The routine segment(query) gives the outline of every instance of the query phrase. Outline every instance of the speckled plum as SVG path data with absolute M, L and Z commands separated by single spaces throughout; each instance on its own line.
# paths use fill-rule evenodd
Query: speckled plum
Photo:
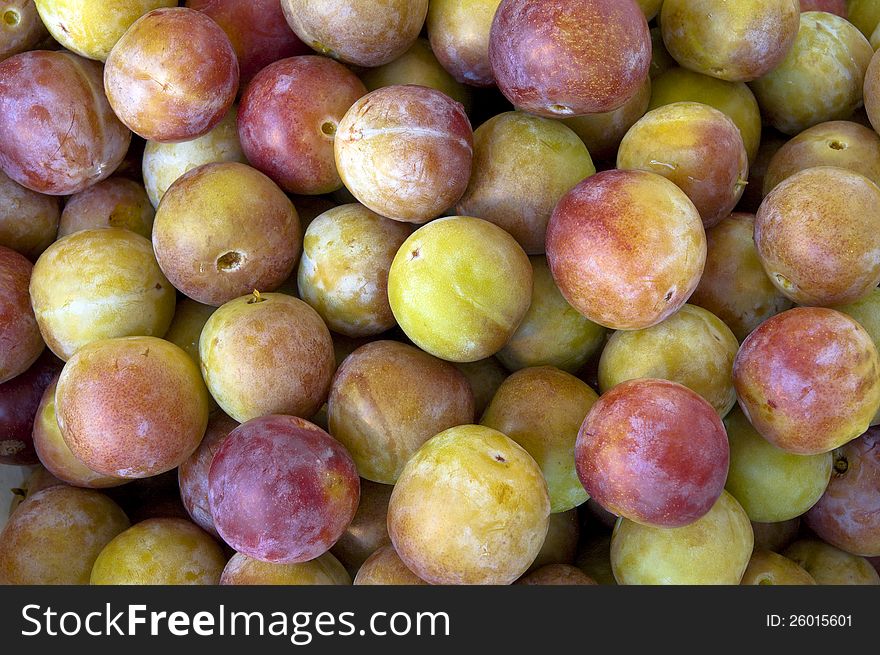
M 301 194 L 320 194 L 333 192 L 343 186 L 334 158 L 334 143 L 339 123 L 350 107 L 367 92 L 362 82 L 345 66 L 325 57 L 313 56 L 298 56 L 277 61 L 259 72 L 243 94 L 238 117 L 239 136 L 244 153 L 251 164 L 269 176 L 287 192 Z
M 330 433 L 349 450 L 358 467 L 359 474 L 367 480 L 394 485 L 406 463 L 427 440 L 446 429 L 459 425 L 472 423 L 474 412 L 473 394 L 464 376 L 451 364 L 438 359 L 410 345 L 384 340 L 370 343 L 358 349 L 343 361 L 334 377 L 328 402 L 328 421 Z
M 358 585 L 427 585 L 428 583 L 420 578 L 408 568 L 398 555 L 393 546 L 389 544 L 379 548 L 364 562 L 357 572 L 353 584 Z
M 236 53 L 240 68 L 241 87 L 245 88 L 260 70 L 280 59 L 310 53 L 311 49 L 300 41 L 287 24 L 279 0 L 186 0 L 186 6 L 204 13 L 217 23 L 227 35 Z
M 168 328 L 174 312 L 176 293 L 158 265 L 149 240 L 124 228 L 99 228 L 76 232 L 57 241 L 41 255 L 34 268 L 30 286 L 31 300 L 38 324 L 48 347 L 65 361 L 86 344 L 102 339 L 129 336 L 162 336 Z
M 531 456 L 510 438 L 488 427 L 469 425 L 449 429 L 431 439 L 409 460 L 394 489 L 389 506 L 388 527 L 392 543 L 404 564 L 423 580 L 435 584 L 510 584 L 526 571 L 540 550 L 547 533 L 550 501 L 541 469 Z
M 780 292 L 798 304 L 829 306 L 851 303 L 864 297 L 880 283 L 880 188 L 866 177 L 844 169 L 823 166 L 804 170 L 791 176 L 775 187 L 762 202 L 755 220 L 754 240 L 761 263 L 770 279 Z
M 679 309 L 686 301 L 698 284 L 706 260 L 706 238 L 699 212 L 684 192 L 666 178 L 649 171 L 603 171 L 583 181 L 561 199 L 549 221 L 546 244 L 547 257 L 554 280 L 569 304 L 592 321 L 613 329 L 639 329 L 658 323 Z
M 777 553 L 766 550 L 755 550 L 740 583 L 742 585 L 814 585 L 817 583 L 808 572 L 793 561 Z
M 152 518 L 140 522 L 120 534 L 104 547 L 95 561 L 90 577 L 90 585 L 218 585 L 226 561 L 222 549 L 216 541 L 195 525 L 183 519 L 175 518 Z
M 349 0 L 281 0 L 282 9 L 290 27 L 302 41 L 321 54 L 355 65 L 369 67 L 378 66 L 392 61 L 402 54 L 417 38 L 424 24 L 428 9 L 429 0 L 359 0 L 353 3 Z
M 326 400 L 335 368 L 333 345 L 329 331 L 320 317 L 309 305 L 294 297 L 278 293 L 262 294 L 257 293 L 229 301 L 210 316 L 200 336 L 199 348 L 202 374 L 213 397 L 224 411 L 235 420 L 242 422 L 267 414 L 282 413 L 305 417 L 312 417 Z
M 706 228 L 711 227 L 730 214 L 738 202 L 748 182 L 748 157 L 740 131 L 733 121 L 717 109 L 698 102 L 675 102 L 651 110 L 628 131 L 620 145 L 617 157 L 617 167 L 624 170 L 639 169 L 662 175 L 673 182 L 686 193 L 699 212 Z
M 120 120 L 134 132 L 146 139 L 157 141 L 179 141 L 193 139 L 207 133 L 226 115 L 236 96 L 239 84 L 239 67 L 235 52 L 228 38 L 218 24 L 200 12 L 182 6 L 153 10 L 137 20 L 117 42 L 107 59 L 104 71 L 104 83 L 109 101 Z
M 364 205 L 383 216 L 406 222 L 423 223 L 440 215 L 464 195 L 472 169 L 473 149 L 473 131 L 463 106 L 437 90 L 414 85 L 396 85 L 378 89 L 361 98 L 348 109 L 338 126 L 334 143 L 336 166 L 346 188 Z
M 81 230 L 106 227 L 118 227 L 127 229 L 149 239 L 151 235 L 155 212 L 143 186 L 135 181 L 121 177 L 113 177 L 96 184 L 69 198 L 61 215 L 58 234 L 60 238 Z
M 65 486 L 53 486 L 31 495 L 13 514 L 0 535 L 0 584 L 35 585 L 58 584 L 87 585 L 93 564 L 105 545 L 129 527 L 129 520 L 118 505 L 99 492 Z
M 575 456 L 578 476 L 591 497 L 611 512 L 642 524 L 670 528 L 691 524 L 709 511 L 722 493 L 728 469 L 729 451 L 724 427 L 715 409 L 696 393 L 675 382 L 646 378 L 623 382 L 601 396 L 586 416 L 577 438 Z
M 494 223 L 511 234 L 528 254 L 544 254 L 547 224 L 554 207 L 562 196 L 578 183 L 596 172 L 587 148 L 574 132 L 560 122 L 519 112 L 505 112 L 490 118 L 474 132 L 474 156 L 471 178 L 464 194 L 454 208 L 458 214 L 477 217 Z
M 153 245 L 159 265 L 172 284 L 187 296 L 201 303 L 218 306 L 255 290 L 274 291 L 289 277 L 301 252 L 301 229 L 297 212 L 289 199 L 273 181 L 252 167 L 235 162 L 205 164 L 182 176 L 170 187 L 157 211 L 153 228 Z
M 73 194 L 109 176 L 124 159 L 131 139 L 131 134 L 114 113 L 105 95 L 100 64 L 64 51 L 35 50 L 19 54 L 0 62 L 0 169 L 17 183 L 38 192 L 54 195 Z
M 651 58 L 651 41 L 647 21 L 635 0 L 504 0 L 498 8 L 490 33 L 489 58 L 498 87 L 516 108 L 550 118 L 611 111 L 617 109 L 636 93 L 648 75 Z
M 730 81 L 750 81 L 765 75 L 779 65 L 792 47 L 798 33 L 800 8 L 798 0 L 738 0 L 732 3 L 725 0 L 665 0 L 659 17 L 664 43 L 670 54 L 683 66 L 704 74 Z
M 408 337 L 423 350 L 443 359 L 459 362 L 475 361 L 493 355 L 504 346 L 516 330 L 528 310 L 532 291 L 532 272 L 528 257 L 512 236 L 494 224 L 472 217 L 455 216 L 436 220 L 417 230 L 403 244 L 392 262 L 388 281 L 389 301 L 396 320 Z
M 699 284 L 688 302 L 710 311 L 727 325 L 740 342 L 761 323 L 769 317 L 791 308 L 793 303 L 774 286 L 763 269 L 753 239 L 755 216 L 747 213 L 734 213 L 706 232 L 707 242 L 707 256 L 705 268 Z
M 382 217 L 359 204 L 349 204 L 334 208 L 316 217 L 307 228 L 304 236 L 303 253 L 298 267 L 297 282 L 300 297 L 312 306 L 335 332 L 352 337 L 377 335 L 397 325 L 388 300 L 388 273 L 398 249 L 413 231 L 410 225 Z
M 50 35 L 39 15 L 34 0 L 6 0 L 0 8 L 2 12 L 0 16 L 0 61 L 16 54 L 30 50 L 38 45 Z
M 426 24 L 431 47 L 442 66 L 459 82 L 481 87 L 491 86 L 495 83 L 489 59 L 490 31 L 494 17 L 501 0 L 432 0 L 429 5 Z
M 805 516 L 807 526 L 823 540 L 852 554 L 871 557 L 880 556 L 880 453 L 880 428 L 871 428 L 863 435 L 833 452 L 834 464 L 830 482 L 824 494 Z
M 790 559 L 806 570 L 819 585 L 880 585 L 880 575 L 866 558 L 847 553 L 817 539 L 806 538 L 795 542 L 783 551 L 782 555 Z
M 174 468 L 187 459 L 196 448 L 204 435 L 208 418 L 208 394 L 197 368 L 184 351 L 170 343 L 154 337 L 125 337 L 94 342 L 80 349 L 64 366 L 56 391 L 56 414 L 63 437 L 75 457 L 92 470 L 105 475 L 128 478 L 150 477 Z
M 482 417 L 481 424 L 499 431 L 508 436 L 529 452 L 541 468 L 548 487 L 552 513 L 564 512 L 585 502 L 588 496 L 579 479 L 572 454 L 581 424 L 598 398 L 597 394 L 584 382 L 569 374 L 549 366 L 523 369 L 509 376 L 499 388 Z
M 57 421 L 55 410 L 55 394 L 57 378 L 46 388 L 35 417 L 32 435 L 34 446 L 41 462 L 52 475 L 64 482 L 73 486 L 98 489 L 120 486 L 128 480 L 100 474 L 91 470 L 75 457 L 64 440 Z
M 264 562 L 283 563 L 305 562 L 326 553 L 342 534 L 354 516 L 359 502 L 359 480 L 354 462 L 344 447 L 321 429 L 305 420 L 289 416 L 271 415 L 249 421 L 234 429 L 214 457 L 209 474 L 209 501 L 216 528 L 225 541 L 239 552 Z
M 829 451 L 841 446 L 864 433 L 880 407 L 880 357 L 870 337 L 863 327 L 847 315 L 830 309 L 801 307 L 786 311 L 765 321 L 743 342 L 734 364 L 734 382 L 740 406 L 755 429 L 766 439 L 778 447 L 796 454 L 815 454 Z

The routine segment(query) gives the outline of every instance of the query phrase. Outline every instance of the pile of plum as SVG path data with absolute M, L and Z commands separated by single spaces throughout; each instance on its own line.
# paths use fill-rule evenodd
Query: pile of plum
M 0 0 L 0 465 L 30 467 L 0 537 L 0 584 L 880 584 L 880 417 L 880 53 L 879 0 Z

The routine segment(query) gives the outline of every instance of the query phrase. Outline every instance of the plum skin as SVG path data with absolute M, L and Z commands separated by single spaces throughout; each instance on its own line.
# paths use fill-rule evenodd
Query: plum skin
M 238 551 L 261 561 L 277 563 L 295 563 L 308 561 L 327 552 L 343 533 L 355 514 L 359 500 L 360 490 L 356 466 L 345 448 L 317 426 L 302 419 L 280 415 L 269 415 L 246 422 L 231 432 L 214 457 L 208 476 L 210 508 L 218 534 Z

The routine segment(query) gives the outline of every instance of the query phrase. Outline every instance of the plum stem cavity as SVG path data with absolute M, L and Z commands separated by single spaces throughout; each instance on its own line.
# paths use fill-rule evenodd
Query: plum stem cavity
M 241 254 L 234 251 L 230 251 L 220 256 L 217 260 L 216 264 L 219 271 L 232 271 L 236 270 L 241 266 L 243 258 Z

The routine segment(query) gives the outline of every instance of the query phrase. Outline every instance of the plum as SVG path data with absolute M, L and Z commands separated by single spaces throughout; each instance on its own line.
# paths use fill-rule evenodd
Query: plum
M 867 38 L 871 35 L 880 21 L 880 5 L 874 0 L 846 0 L 847 8 L 847 14 L 846 18 L 862 32 Z
M 263 294 L 255 293 L 228 302 L 211 315 L 204 327 L 199 342 L 201 369 L 211 394 L 223 410 L 235 420 L 241 422 L 272 413 L 283 413 L 310 418 L 326 400 L 335 368 L 335 361 L 330 333 L 318 314 L 308 305 L 297 298 L 277 293 Z
M 533 273 L 532 298 L 528 311 L 517 329 L 504 347 L 497 354 L 497 358 L 511 371 L 533 366 L 553 366 L 570 373 L 577 373 L 587 361 L 601 349 L 605 342 L 606 330 L 583 316 L 568 304 L 556 286 L 545 257 L 533 256 L 530 260 Z
M 146 190 L 152 204 L 156 207 L 171 185 L 181 176 L 197 167 L 211 163 L 231 162 L 246 163 L 239 139 L 237 124 L 238 109 L 233 106 L 223 119 L 205 135 L 188 141 L 169 143 L 162 143 L 155 141 L 148 141 L 145 146 L 142 161 L 142 173 Z
M 20 185 L 12 180 L 0 170 L 0 246 L 12 249 L 33 261 L 55 240 L 60 218 L 59 198 L 35 192 Z
M 802 539 L 792 544 L 782 552 L 782 555 L 790 559 L 807 571 L 819 585 L 880 585 L 880 575 L 865 558 L 850 554 L 816 539 Z
M 10 518 L 0 536 L 0 584 L 38 585 L 51 584 L 88 584 L 93 564 L 101 551 L 110 541 L 129 527 L 129 520 L 119 506 L 104 495 L 96 491 L 63 486 L 52 486 L 29 496 Z
M 72 194 L 108 177 L 124 159 L 131 140 L 131 134 L 113 112 L 104 91 L 100 64 L 66 52 L 36 50 L 19 54 L 0 62 L 0 169 L 14 181 L 32 190 L 52 195 Z
M 496 357 L 491 357 L 471 362 L 453 362 L 454 366 L 466 377 L 474 395 L 474 421 L 478 421 L 501 384 L 507 378 L 508 373 Z
M 777 185 L 766 197 L 758 210 L 755 223 L 754 240 L 762 265 L 770 279 L 780 292 L 798 304 L 829 306 L 851 303 L 864 297 L 880 283 L 880 188 L 863 175 L 840 168 L 821 166 L 798 172 Z
M 801 12 L 812 11 L 823 11 L 835 14 L 847 19 L 847 0 L 800 0 Z
M 639 329 L 658 323 L 679 309 L 697 286 L 704 267 L 706 256 L 706 239 L 700 215 L 686 194 L 664 177 L 649 171 L 603 171 L 581 182 L 560 200 L 549 221 L 546 244 L 547 257 L 554 280 L 569 304 L 593 322 L 614 329 Z
M 578 542 L 580 537 L 580 528 L 576 508 L 565 512 L 551 513 L 549 520 L 547 534 L 540 550 L 527 572 L 531 572 L 548 565 L 555 564 L 573 564 L 577 553 Z
M 148 239 L 151 235 L 155 211 L 151 204 L 143 185 L 124 177 L 111 177 L 88 188 L 69 198 L 61 215 L 58 231 L 58 238 L 86 229 L 109 227 L 125 228 Z
M 740 584 L 745 585 L 815 585 L 816 581 L 807 571 L 793 561 L 774 552 L 766 550 L 757 550 L 753 553 Z
M 642 525 L 621 517 L 615 527 L 611 542 L 611 564 L 617 582 L 624 585 L 663 584 L 697 584 L 732 585 L 739 584 L 747 567 L 753 551 L 753 532 L 745 511 L 729 493 L 723 492 L 708 513 L 690 525 L 676 528 L 664 528 Z
M 0 14 L 0 61 L 16 54 L 30 50 L 38 45 L 49 36 L 48 31 L 39 16 L 34 0 L 6 0 L 2 6 L 2 14 Z
M 392 543 L 403 563 L 419 577 L 432 584 L 510 584 L 527 570 L 537 555 L 547 534 L 550 503 L 546 485 L 540 467 L 524 449 L 503 434 L 483 426 L 467 425 L 446 430 L 425 443 L 408 462 L 396 484 L 389 504 L 388 527 Z
M 64 365 L 48 350 L 44 350 L 35 362 L 23 373 L 0 385 L 0 464 L 19 465 L 30 465 L 38 463 L 38 458 L 33 446 L 32 433 L 37 410 L 46 387 L 50 384 Z
M 653 80 L 649 109 L 653 109 L 676 102 L 687 101 L 704 103 L 722 112 L 735 123 L 739 129 L 750 163 L 755 160 L 760 145 L 762 126 L 760 109 L 753 93 L 745 82 L 730 82 L 696 72 L 685 68 L 675 67 L 666 71 Z
M 552 513 L 565 512 L 587 501 L 587 494 L 578 478 L 572 454 L 581 424 L 598 398 L 597 394 L 584 382 L 565 372 L 549 366 L 523 369 L 508 377 L 500 387 L 482 417 L 481 424 L 494 429 L 508 436 L 529 452 L 541 468 L 547 483 Z
M 459 82 L 481 87 L 492 86 L 495 82 L 489 59 L 489 47 L 491 26 L 501 0 L 432 0 L 429 5 L 426 24 L 431 48 L 442 66 Z
M 707 242 L 707 258 L 704 272 L 689 302 L 710 311 L 727 325 L 740 342 L 761 323 L 769 317 L 791 308 L 793 303 L 775 288 L 762 267 L 753 239 L 755 216 L 744 213 L 734 213 L 706 232 Z
M 105 61 L 116 43 L 136 20 L 151 10 L 176 6 L 176 0 L 115 0 L 111 2 L 96 2 L 92 0 L 34 0 L 40 17 L 53 38 L 66 48 L 86 58 Z
M 880 407 L 880 358 L 868 333 L 848 315 L 830 309 L 801 307 L 786 311 L 765 321 L 743 342 L 734 364 L 734 382 L 740 407 L 758 433 L 777 447 L 795 454 L 816 454 L 831 451 L 864 433 Z
M 417 38 L 424 24 L 428 9 L 428 0 L 361 0 L 355 3 L 345 0 L 323 0 L 317 3 L 312 0 L 280 0 L 288 24 L 301 40 L 319 53 L 359 66 L 372 67 L 388 63 L 404 53 Z
M 277 61 L 259 72 L 243 94 L 238 117 L 239 135 L 244 154 L 252 165 L 266 174 L 287 192 L 307 195 L 329 193 L 343 187 L 334 159 L 334 143 L 340 121 L 351 106 L 367 92 L 363 84 L 347 67 L 325 57 L 313 56 L 298 56 Z
M 204 436 L 208 418 L 208 394 L 197 368 L 183 350 L 166 341 L 153 337 L 126 337 L 97 341 L 83 347 L 67 362 L 58 381 L 55 410 L 63 438 L 76 458 L 95 472 L 115 477 L 138 478 L 153 476 L 176 467 L 190 456 Z
M 801 519 L 799 517 L 786 521 L 771 523 L 751 522 L 754 534 L 755 544 L 755 550 L 769 550 L 775 552 L 779 552 L 796 540 L 800 531 Z
M 359 500 L 359 480 L 354 462 L 344 447 L 321 429 L 305 420 L 290 416 L 270 415 L 248 421 L 231 432 L 215 455 L 209 471 L 209 501 L 216 528 L 224 541 L 241 553 L 265 562 L 290 564 L 309 561 L 327 552 L 343 533 L 355 514 Z
M 577 474 L 590 496 L 606 509 L 637 523 L 658 527 L 672 528 L 691 524 L 710 511 L 722 493 L 728 469 L 729 455 L 726 433 L 717 412 L 708 402 L 691 390 L 675 382 L 646 378 L 622 382 L 601 396 L 588 413 L 580 429 L 574 449 Z
M 528 257 L 512 236 L 492 223 L 474 217 L 454 216 L 436 220 L 415 231 L 403 244 L 393 260 L 388 276 L 388 290 L 390 305 L 395 318 L 406 335 L 420 348 L 442 359 L 458 362 L 469 362 L 489 357 L 499 351 L 513 335 L 527 312 L 532 295 L 532 272 Z
M 763 438 L 754 428 L 740 410 L 735 410 L 724 419 L 730 447 L 730 468 L 725 488 L 738 500 L 753 522 L 776 523 L 790 520 L 803 514 L 818 501 L 825 491 L 832 473 L 832 457 L 830 453 L 807 455 L 793 454 L 780 449 Z
M 833 475 L 824 494 L 805 516 L 806 525 L 818 536 L 828 543 L 852 554 L 875 557 L 880 555 L 880 471 L 880 428 L 871 428 L 865 434 L 834 451 Z
M 73 455 L 63 438 L 57 420 L 55 410 L 55 394 L 57 378 L 46 388 L 36 414 L 32 435 L 34 446 L 41 463 L 58 479 L 73 486 L 98 489 L 119 486 L 128 481 L 124 479 L 100 474 L 88 468 Z
M 750 81 L 761 77 L 776 68 L 788 54 L 798 34 L 800 8 L 798 0 L 738 0 L 734 3 L 723 0 L 669 0 L 664 3 L 659 17 L 665 46 L 679 64 L 689 69 L 727 81 Z
M 871 59 L 865 74 L 863 90 L 864 106 L 871 124 L 876 130 L 880 125 L 880 59 L 875 54 Z
M 33 265 L 22 254 L 0 245 L 0 385 L 25 372 L 37 359 L 43 351 L 45 346 L 30 299 L 29 288 L 32 279 Z
M 221 575 L 220 585 L 351 585 L 351 577 L 339 561 L 329 552 L 309 561 L 300 563 L 283 564 L 264 562 L 249 557 L 237 552 L 228 562 Z
M 710 312 L 694 305 L 685 304 L 680 310 L 657 325 L 640 330 L 614 332 L 601 354 L 598 371 L 600 390 L 604 393 L 623 381 L 641 378 L 656 378 L 669 380 L 684 385 L 701 396 L 711 404 L 722 418 L 737 403 L 732 378 L 732 367 L 739 345 L 735 336 L 721 320 Z
M 118 535 L 103 548 L 94 563 L 90 577 L 90 585 L 217 585 L 226 562 L 222 549 L 213 538 L 193 524 L 183 519 L 171 518 L 152 518 L 140 522 Z
M 360 566 L 354 579 L 353 585 L 427 585 L 428 583 L 420 578 L 408 568 L 395 551 L 393 546 L 389 544 L 379 548 Z
M 301 252 L 301 228 L 296 210 L 282 190 L 269 178 L 252 167 L 235 162 L 204 164 L 178 178 L 169 189 L 157 211 L 153 228 L 153 245 L 159 265 L 175 287 L 189 297 L 201 303 L 219 306 L 254 290 L 273 291 L 289 277 Z
M 729 215 L 738 202 L 747 183 L 748 171 L 748 157 L 740 131 L 734 122 L 720 111 L 699 102 L 674 102 L 652 110 L 634 124 L 624 137 L 618 150 L 617 167 L 622 170 L 643 170 L 661 175 L 672 181 L 687 194 L 700 214 L 705 227 L 710 228 Z
M 471 423 L 474 412 L 473 394 L 464 376 L 453 366 L 411 346 L 393 341 L 382 340 L 370 343 L 354 351 L 340 366 L 334 377 L 328 402 L 328 421 L 330 433 L 348 449 L 356 463 L 360 476 L 375 482 L 394 485 L 408 459 L 431 437 L 451 427 Z
M 515 107 L 524 111 L 550 118 L 612 111 L 619 108 L 638 91 L 648 74 L 651 58 L 651 43 L 647 20 L 634 0 L 504 0 L 497 9 L 490 33 L 489 57 L 493 73 L 499 88 Z
M 592 158 L 601 161 L 614 161 L 621 141 L 629 129 L 647 112 L 651 96 L 652 83 L 649 76 L 634 94 L 621 107 L 610 111 L 565 118 L 562 122 L 575 132 L 587 147 Z
M 570 565 L 562 564 L 550 564 L 528 574 L 519 579 L 515 584 L 528 585 L 597 585 L 598 583 L 578 568 Z
M 547 223 L 557 202 L 572 187 L 596 172 L 587 148 L 575 133 L 560 122 L 519 112 L 505 112 L 490 118 L 474 132 L 474 156 L 471 177 L 466 190 L 454 209 L 458 214 L 487 220 L 503 228 L 515 238 L 528 255 L 544 254 Z
M 379 548 L 390 543 L 387 527 L 387 510 L 393 486 L 375 483 L 361 478 L 360 485 L 361 495 L 356 514 L 330 552 L 340 561 L 352 576 L 356 574 L 368 557 Z
M 198 447 L 178 468 L 178 481 L 182 503 L 193 522 L 207 532 L 215 536 L 219 536 L 215 527 L 210 509 L 208 494 L 208 475 L 213 458 L 228 436 L 240 424 L 218 410 L 210 415 L 204 436 Z
M 847 20 L 827 12 L 808 12 L 800 15 L 800 25 L 794 45 L 776 68 L 751 83 L 766 123 L 787 134 L 795 134 L 822 122 L 847 118 L 862 104 L 862 88 L 873 51 L 867 39 Z M 724 25 L 725 31 L 729 33 L 730 25 Z
M 226 33 L 235 51 L 240 67 L 240 81 L 242 89 L 246 87 L 258 72 L 274 62 L 284 58 L 311 53 L 311 49 L 300 41 L 287 25 L 279 0 L 186 0 L 186 7 L 200 11 L 215 21 Z
M 805 169 L 822 166 L 832 166 L 846 169 L 864 176 L 876 184 L 880 184 L 880 136 L 873 130 L 857 123 L 849 121 L 831 121 L 813 126 L 803 131 L 784 145 L 774 154 L 769 163 L 763 181 L 763 192 L 766 197 L 780 182 Z
M 874 289 L 866 296 L 860 300 L 850 304 L 835 307 L 835 309 L 852 317 L 867 331 L 876 347 L 880 350 L 880 289 Z M 871 422 L 871 426 L 880 424 L 880 408 L 878 413 Z
M 349 204 L 331 209 L 315 218 L 305 231 L 302 257 L 299 264 L 297 278 L 300 297 L 312 306 L 321 316 L 333 331 L 352 337 L 377 335 L 397 325 L 388 300 L 388 271 L 399 248 L 412 232 L 410 225 L 385 218 L 358 204 Z
M 405 222 L 423 223 L 438 216 L 457 202 L 465 192 L 471 172 L 473 153 L 473 135 L 471 125 L 462 105 L 438 90 L 415 85 L 396 85 L 380 88 L 365 95 L 350 107 L 337 126 L 334 144 L 336 166 L 344 184 L 357 200 L 380 215 Z
M 146 139 L 165 142 L 193 139 L 209 132 L 226 114 L 235 99 L 239 84 L 239 66 L 232 44 L 219 25 L 202 13 L 185 7 L 173 7 L 152 10 L 135 21 L 114 46 L 106 61 L 104 81 L 108 99 L 119 119 L 134 132 Z
M 468 113 L 472 106 L 471 90 L 459 82 L 441 65 L 427 40 L 419 37 L 407 51 L 393 61 L 379 67 L 368 69 L 359 75 L 369 92 L 386 86 L 403 85 L 418 85 L 433 88 L 445 94 L 462 105 Z
M 30 287 L 31 300 L 40 330 L 49 348 L 62 359 L 66 360 L 85 345 L 103 339 L 127 336 L 163 336 L 172 321 L 176 299 L 175 291 L 159 267 L 149 240 L 124 228 L 98 228 L 76 232 L 57 241 L 42 254 L 35 265 Z

